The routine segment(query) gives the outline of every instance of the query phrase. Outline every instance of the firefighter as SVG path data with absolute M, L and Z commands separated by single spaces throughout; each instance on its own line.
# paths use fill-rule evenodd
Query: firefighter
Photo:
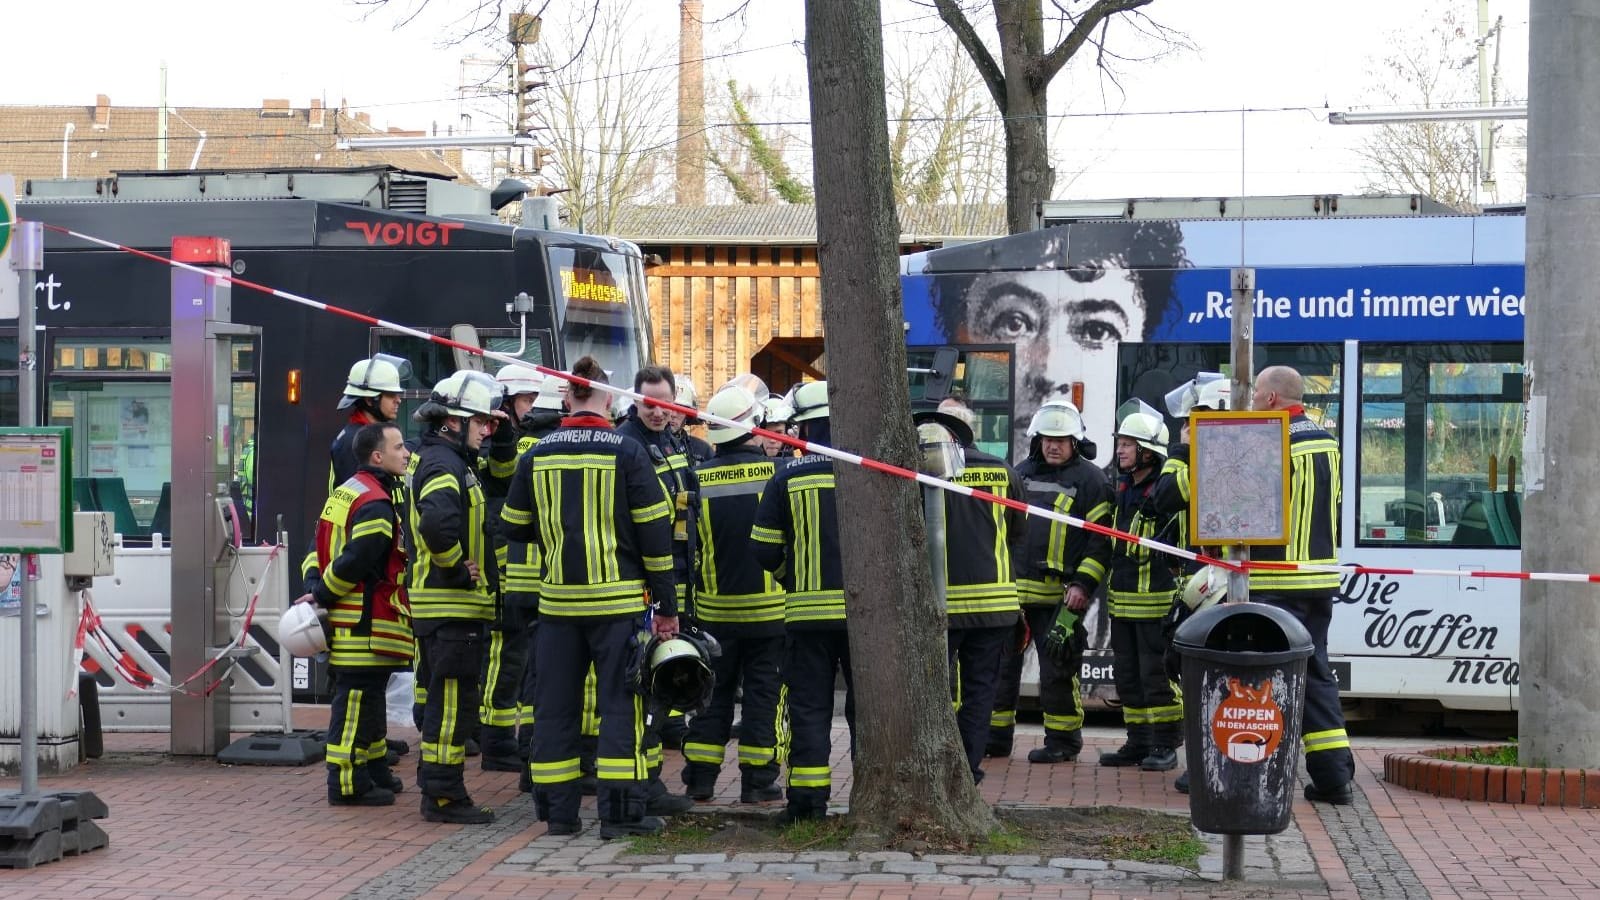
M 673 410 L 668 412 L 668 429 L 679 446 L 686 455 L 691 466 L 711 458 L 714 450 L 711 444 L 688 431 L 686 427 L 704 424 L 698 417 L 692 417 L 684 413 Z M 685 375 L 676 375 L 676 404 L 691 408 L 698 408 L 698 394 L 691 380 Z
M 834 490 L 833 464 L 827 456 L 809 454 L 782 462 L 762 494 L 751 536 L 753 553 L 763 568 L 778 574 L 785 593 L 786 648 L 781 667 L 791 730 L 786 808 L 782 820 L 824 819 L 831 794 L 830 752 L 835 678 L 842 677 L 846 688 L 845 714 L 853 739 L 855 706 Z M 792 391 L 791 402 L 803 439 L 824 445 L 830 442 L 827 382 L 806 382 Z
M 780 668 L 784 639 L 784 593 L 771 574 L 758 564 L 750 550 L 751 533 L 760 496 L 777 467 L 748 431 L 712 424 L 708 433 L 716 448 L 715 455 L 692 470 L 699 503 L 696 518 L 700 550 L 692 619 L 719 640 L 722 653 L 710 661 L 715 678 L 710 705 L 690 722 L 683 749 L 686 762 L 682 775 L 689 799 L 708 800 L 712 798 L 732 729 L 736 689 L 743 688 L 738 760 L 741 777 L 740 802 L 750 803 L 781 799 L 783 791 L 776 783 L 779 772 Z M 749 425 L 761 424 L 763 409 L 756 397 L 744 387 L 729 384 L 710 399 L 708 413 Z
M 1340 576 L 1330 572 L 1253 570 L 1250 574 L 1250 601 L 1274 605 L 1295 615 L 1312 635 L 1314 654 L 1308 667 L 1303 730 L 1307 774 L 1310 780 L 1303 791 L 1307 800 L 1342 805 L 1353 803 L 1354 764 L 1338 694 L 1338 684 L 1327 661 L 1327 635 Z M 1256 378 L 1251 409 L 1284 410 L 1290 414 L 1290 540 L 1287 546 L 1264 545 L 1252 551 L 1254 561 L 1293 561 L 1325 566 L 1337 565 L 1336 551 L 1340 496 L 1340 454 L 1336 439 L 1307 417 L 1303 404 L 1304 386 L 1302 376 L 1291 367 L 1275 366 L 1263 370 Z
M 492 810 L 474 805 L 463 782 L 467 738 L 477 721 L 479 679 L 488 627 L 494 621 L 498 578 L 486 522 L 486 505 L 476 466 L 477 454 L 495 423 L 501 396 L 500 385 L 484 373 L 459 371 L 439 382 L 413 417 L 425 425 L 419 460 L 411 476 L 415 561 L 410 578 L 410 595 L 421 660 L 419 671 L 426 674 L 420 769 L 422 818 L 434 822 L 482 824 L 494 821 Z
M 957 723 L 974 781 L 980 784 L 985 774 L 980 766 L 985 753 L 998 684 L 999 666 L 1021 611 L 1011 564 L 1026 531 L 1025 513 L 983 500 L 941 492 L 946 528 L 945 566 L 948 663 L 957 680 Z M 930 423 L 944 427 L 959 444 L 966 464 L 949 480 L 1008 499 L 1021 499 L 1024 493 L 1021 478 L 1007 463 L 975 448 L 970 409 L 954 403 L 938 412 L 921 412 L 913 417 L 919 425 Z
M 1167 771 L 1177 766 L 1176 750 L 1182 739 L 1182 693 L 1169 678 L 1164 662 L 1163 624 L 1173 604 L 1179 584 L 1174 559 L 1125 540 L 1113 540 L 1110 553 L 1108 603 L 1116 685 L 1129 737 L 1118 750 L 1101 754 L 1100 765 L 1118 767 L 1138 766 L 1145 771 Z M 1167 458 L 1169 432 L 1161 414 L 1136 400 L 1124 406 L 1116 434 L 1116 458 L 1120 474 L 1113 504 L 1116 529 L 1177 546 L 1184 546 L 1188 483 L 1185 463 Z
M 650 775 L 641 735 L 645 727 L 645 701 L 627 684 L 630 667 L 635 665 L 641 616 L 653 605 L 650 629 L 659 638 L 671 638 L 678 629 L 672 553 L 672 508 L 645 447 L 610 427 L 607 396 L 589 384 L 578 383 L 568 390 L 569 415 L 520 460 L 501 516 L 509 539 L 536 545 L 543 561 L 535 655 L 539 667 L 530 770 L 536 811 L 553 835 L 579 832 L 580 729 L 585 675 L 592 662 L 596 675 L 596 699 L 600 722 L 598 767 L 601 838 L 656 833 L 664 826 L 658 817 L 646 815 L 642 784 Z M 583 357 L 572 373 L 592 382 L 605 383 L 605 373 L 592 357 Z
M 391 423 L 374 423 L 361 427 L 350 444 L 361 464 L 356 473 L 332 492 L 321 514 L 315 536 L 316 558 L 320 573 L 311 590 L 297 600 L 329 610 L 332 630 L 330 663 L 334 685 L 326 756 L 330 805 L 390 806 L 404 785 L 387 764 L 385 688 L 390 675 L 410 666 L 413 639 L 403 582 L 406 560 L 401 537 L 404 527 L 392 500 L 396 481 L 406 473 L 410 455 L 399 428 Z
M 772 395 L 764 404 L 764 429 L 783 434 L 791 434 L 791 419 L 794 411 L 785 398 Z M 764 437 L 756 437 L 756 442 L 768 456 L 783 459 L 793 458 L 796 451 L 789 445 L 774 438 Z
M 691 464 L 688 446 L 681 442 L 673 429 L 673 413 L 666 408 L 637 402 L 616 430 L 644 444 L 654 464 L 654 469 L 674 507 L 674 574 L 679 608 L 687 606 L 692 588 L 692 562 L 695 537 L 691 517 L 693 504 L 689 472 Z M 687 729 L 682 713 L 674 711 L 659 711 L 660 715 L 652 714 L 647 746 L 653 772 L 658 776 L 661 765 L 661 747 L 680 748 Z M 654 400 L 676 402 L 679 395 L 676 377 L 668 368 L 647 365 L 634 376 L 634 391 Z M 652 791 L 659 782 L 659 777 L 652 776 Z
M 527 765 L 517 738 L 519 715 L 531 715 L 531 708 L 523 713 L 520 693 L 537 602 L 537 569 L 529 573 L 526 544 L 519 544 L 518 562 L 511 563 L 511 549 L 498 531 L 500 513 L 518 457 L 537 440 L 524 434 L 528 418 L 533 414 L 545 377 L 531 366 L 508 363 L 494 376 L 504 392 L 502 409 L 508 420 L 491 435 L 488 455 L 480 457 L 486 503 L 486 518 L 494 538 L 494 554 L 502 589 L 483 664 L 480 719 L 481 767 L 487 771 L 523 772 Z M 540 410 L 553 427 L 560 414 Z M 513 569 L 517 577 L 515 591 L 509 582 Z
M 1106 536 L 1043 518 L 1030 518 L 1015 572 L 1024 618 L 1023 632 L 1031 638 L 1039 663 L 1039 698 L 1044 718 L 1045 744 L 1028 752 L 1030 763 L 1074 762 L 1082 747 L 1083 709 L 1079 678 L 1087 633 L 1081 622 L 1102 579 L 1108 546 Z M 1051 400 L 1036 412 L 1029 424 L 1030 452 L 1018 468 L 1030 504 L 1106 526 L 1111 525 L 1111 485 L 1104 473 L 1090 461 L 1094 449 L 1077 408 L 1066 400 Z M 1011 755 L 1024 648 L 1022 640 L 1009 643 L 1001 671 L 1001 684 L 992 716 L 988 756 Z M 1079 616 L 1071 641 L 1061 656 L 1048 652 L 1045 642 L 1062 603 Z

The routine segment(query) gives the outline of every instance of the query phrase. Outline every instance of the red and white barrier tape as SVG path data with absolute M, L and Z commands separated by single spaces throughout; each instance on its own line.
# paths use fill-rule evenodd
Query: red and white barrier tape
M 1291 562 L 1239 561 L 1216 558 L 1050 510 L 820 444 L 717 416 L 696 408 L 650 398 L 629 389 L 587 379 L 513 357 L 246 280 L 43 222 L 44 228 L 94 244 L 121 251 L 263 293 L 307 307 L 508 364 L 528 365 L 539 372 L 648 405 L 695 417 L 712 424 L 769 438 L 803 451 L 1006 507 L 1130 543 L 1134 543 L 1164 554 L 1233 571 L 1311 571 L 1344 574 L 1354 573 L 1589 583 L 1600 583 L 1600 574 L 1444 570 L 1420 568 L 1403 569 L 1355 565 L 1321 566 Z

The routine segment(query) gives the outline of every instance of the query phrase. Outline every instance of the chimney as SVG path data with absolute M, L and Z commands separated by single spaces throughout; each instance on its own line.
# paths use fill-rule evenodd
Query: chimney
M 675 198 L 678 205 L 703 205 L 705 201 L 705 161 L 707 157 L 705 127 L 705 105 L 703 63 L 703 0 L 680 0 L 680 56 L 678 98 L 678 141 L 676 155 Z
M 289 99 L 263 99 L 259 114 L 260 118 L 290 118 L 293 114 Z
M 367 112 L 360 112 L 355 115 L 356 122 L 366 126 L 371 127 L 371 115 Z
M 325 127 L 325 111 L 322 99 L 313 98 L 310 102 L 308 118 L 309 118 L 309 128 L 314 129 L 320 129 Z
M 105 130 L 109 128 L 111 107 L 108 95 L 97 94 L 92 127 L 96 130 Z

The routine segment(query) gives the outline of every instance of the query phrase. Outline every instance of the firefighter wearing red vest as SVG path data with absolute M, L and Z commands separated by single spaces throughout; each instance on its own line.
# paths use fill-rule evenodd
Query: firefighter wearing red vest
M 314 555 L 319 574 L 312 589 L 296 602 L 313 603 L 330 611 L 332 672 L 335 685 L 326 753 L 330 805 L 389 806 L 404 785 L 387 764 L 385 687 L 390 675 L 410 665 L 413 639 L 403 580 L 406 562 L 401 536 L 404 529 L 392 499 L 398 478 L 405 474 L 410 456 L 399 428 L 389 423 L 374 423 L 359 428 L 350 444 L 361 465 L 351 477 L 332 491 L 317 524 Z

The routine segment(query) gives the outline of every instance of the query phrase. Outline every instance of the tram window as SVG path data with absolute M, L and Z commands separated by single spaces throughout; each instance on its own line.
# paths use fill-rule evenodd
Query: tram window
M 1521 344 L 1367 344 L 1362 347 L 1359 465 L 1357 469 L 1359 542 L 1369 546 L 1441 545 L 1464 547 L 1520 547 L 1521 485 L 1518 477 L 1523 432 Z
M 155 340 L 143 339 L 61 337 L 53 342 L 51 369 L 53 373 L 112 373 L 133 374 L 170 372 L 172 364 L 169 342 L 164 339 Z
M 554 358 L 554 347 L 552 333 L 546 329 L 529 329 L 526 348 L 518 358 L 525 362 L 537 365 L 551 365 Z M 486 350 L 497 353 L 514 356 L 522 342 L 520 329 L 479 328 L 478 332 Z M 497 371 L 502 363 L 496 360 L 485 360 L 488 371 Z
M 455 371 L 454 354 L 449 347 L 409 335 L 374 328 L 371 350 L 375 353 L 389 354 L 407 360 L 410 364 L 409 374 L 402 384 L 407 398 L 425 399 L 432 387 Z M 444 336 L 445 332 L 436 330 L 428 332 Z
M 20 409 L 18 378 L 17 374 L 0 374 L 0 422 L 15 423 L 19 421 Z
M 66 379 L 51 381 L 49 399 L 49 425 L 73 428 L 74 475 L 117 482 L 125 496 L 103 498 L 105 511 L 132 517 L 140 528 L 150 526 L 164 486 L 171 482 L 171 388 L 169 382 Z
M 1011 383 L 1012 373 L 1012 353 L 1003 349 L 962 349 L 950 396 L 962 400 L 973 412 L 976 418 L 974 433 L 977 448 L 1002 459 L 1010 458 L 1012 411 Z M 931 365 L 934 353 L 933 348 L 909 348 L 908 368 L 925 368 Z M 912 402 L 917 403 L 922 400 L 926 376 L 918 372 L 908 375 Z
M 1163 411 L 1165 393 L 1203 371 L 1226 372 L 1231 348 L 1226 344 L 1187 344 L 1123 343 L 1119 349 L 1118 395 L 1120 402 L 1136 397 Z M 1257 370 L 1276 365 L 1290 366 L 1300 372 L 1304 380 L 1304 403 L 1308 416 L 1337 437 L 1341 422 L 1341 364 L 1343 349 L 1341 344 L 1274 344 L 1256 344 L 1254 354 Z M 1169 419 L 1169 425 L 1176 436 L 1181 422 Z

